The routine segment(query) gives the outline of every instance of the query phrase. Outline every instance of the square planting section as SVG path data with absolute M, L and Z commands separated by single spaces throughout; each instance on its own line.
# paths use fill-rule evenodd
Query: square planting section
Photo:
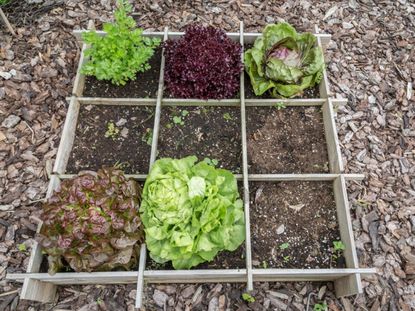
M 299 106 L 297 107 L 288 107 L 279 109 L 276 107 L 247 107 L 247 117 L 246 121 L 247 127 L 248 171 L 253 174 L 316 173 L 325 173 L 329 172 L 329 162 L 326 141 L 324 131 L 323 117 L 320 106 Z
M 108 81 L 98 80 L 94 77 L 90 76 L 85 77 L 85 84 L 83 92 L 84 97 L 116 98 L 157 98 L 158 84 L 161 66 L 161 58 L 162 50 L 159 46 L 154 52 L 154 54 L 149 61 L 151 69 L 143 73 L 137 73 L 136 79 L 128 82 L 123 86 L 117 86 Z
M 252 266 L 260 268 L 281 268 L 286 269 L 290 268 L 307 269 L 330 268 L 345 268 L 344 257 L 338 258 L 333 249 L 333 241 L 341 241 L 337 218 L 336 204 L 333 191 L 333 183 L 329 181 L 288 181 L 286 182 L 253 182 L 249 184 L 250 192 Z
M 236 282 L 245 283 L 248 291 L 253 289 L 254 282 L 269 281 L 333 281 L 337 297 L 362 293 L 361 275 L 374 273 L 374 269 L 359 268 L 355 246 L 346 190 L 346 180 L 362 180 L 364 176 L 356 174 L 344 174 L 334 117 L 334 105 L 345 103 L 345 99 L 331 99 L 326 71 L 320 84 L 295 99 L 273 99 L 253 97 L 251 86 L 241 74 L 239 98 L 222 100 L 206 100 L 170 98 L 163 93 L 165 60 L 160 47 L 149 62 L 153 68 L 125 86 L 119 87 L 83 75 L 80 70 L 85 61 L 84 44 L 58 151 L 50 180 L 47 197 L 51 196 L 62 180 L 70 177 L 82 170 L 95 170 L 104 165 L 120 164 L 129 177 L 144 182 L 150 166 L 157 158 L 166 157 L 182 158 L 189 155 L 218 160 L 218 166 L 235 172 L 244 203 L 246 242 L 233 252 L 220 252 L 213 261 L 188 270 L 173 270 L 171 266 L 155 264 L 148 255 L 145 244 L 141 245 L 139 265 L 133 271 L 87 272 L 60 272 L 52 276 L 40 270 L 43 259 L 42 248 L 34 241 L 26 273 L 16 274 L 8 273 L 6 279 L 23 282 L 20 298 L 48 302 L 54 301 L 57 285 L 137 283 L 136 307 L 141 307 L 145 283 L 205 283 Z M 244 33 L 242 22 L 240 32 L 226 34 L 248 48 L 260 34 L 256 33 Z M 332 251 L 333 241 L 343 241 L 345 248 L 339 260 L 333 260 Z M 166 29 L 164 33 L 144 33 L 165 40 L 179 38 L 184 33 L 170 32 Z M 318 45 L 324 49 L 330 40 L 330 35 L 316 33 Z M 82 31 L 74 31 L 80 39 Z
M 179 158 L 185 157 L 191 155 L 196 155 L 201 161 L 205 158 L 216 159 L 219 167 L 230 170 L 234 173 L 241 173 L 242 161 L 242 149 L 240 133 L 241 122 L 240 121 L 240 111 L 239 107 L 215 107 L 209 106 L 193 107 L 165 106 L 161 109 L 160 130 L 158 145 L 158 158 L 168 157 Z
M 71 152 L 66 171 L 68 173 L 76 173 L 83 170 L 97 170 L 103 166 L 112 166 L 118 163 L 127 174 L 138 174 L 147 173 L 149 168 L 151 147 L 155 108 L 150 106 L 95 105 L 82 105 L 80 109 L 73 147 Z

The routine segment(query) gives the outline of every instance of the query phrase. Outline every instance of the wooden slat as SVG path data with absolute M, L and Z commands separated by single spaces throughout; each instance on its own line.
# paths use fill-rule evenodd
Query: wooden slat
M 73 96 L 69 105 L 68 111 L 66 117 L 58 150 L 53 170 L 53 173 L 63 174 L 65 171 L 72 147 L 74 141 L 76 128 L 80 105 L 75 96 Z
M 319 85 L 320 97 L 325 98 L 331 97 L 332 95 L 330 91 L 329 82 L 327 74 L 326 67 L 324 67 L 323 72 L 323 77 Z M 323 51 L 325 50 L 325 46 L 323 44 L 321 37 L 317 36 L 317 44 L 322 50 Z M 319 30 L 317 26 L 315 26 L 315 31 L 318 35 Z M 323 54 L 323 61 L 324 59 L 324 52 Z
M 10 33 L 14 36 L 16 36 L 16 34 L 13 28 L 8 19 L 4 13 L 1 7 L 0 10 L 0 16 L 3 22 L 6 26 Z
M 242 150 L 242 159 L 244 200 L 245 229 L 246 239 L 245 245 L 246 251 L 247 287 L 248 292 L 249 291 L 253 290 L 252 261 L 251 241 L 250 224 L 249 188 L 248 173 L 248 166 L 247 143 L 246 118 L 245 96 L 244 81 L 244 75 L 241 73 L 240 80 L 241 120 L 241 128 Z M 244 35 L 243 22 L 240 22 L 240 43 L 244 48 Z M 244 54 L 242 50 L 241 56 L 241 60 L 243 63 Z
M 369 275 L 375 273 L 376 273 L 376 269 L 367 268 L 357 269 L 349 269 L 344 269 L 253 269 L 253 276 L 255 282 L 262 281 L 327 281 L 342 280 L 346 277 L 351 277 L 357 274 Z
M 234 106 L 239 107 L 240 105 L 240 99 L 232 99 L 216 100 L 210 99 L 210 100 L 188 99 L 163 98 L 162 102 L 162 106 L 222 106 L 220 107 L 227 106 Z
M 358 261 L 353 233 L 352 222 L 350 213 L 345 180 L 344 176 L 341 175 L 333 181 L 335 201 L 336 201 L 337 215 L 341 239 L 346 248 L 343 253 L 346 261 L 346 266 L 349 268 L 358 268 Z M 362 292 L 362 288 L 360 274 L 356 274 L 349 276 L 347 276 L 335 282 L 336 296 L 347 296 L 357 294 Z
M 248 177 L 249 181 L 329 181 L 334 180 L 340 176 L 340 174 L 249 174 Z M 344 178 L 348 180 L 354 180 L 359 181 L 364 179 L 366 177 L 362 174 L 343 174 Z
M 144 274 L 146 262 L 146 257 L 147 253 L 145 244 L 141 245 L 140 253 L 139 266 L 137 279 L 137 283 L 136 298 L 135 307 L 138 309 L 142 307 L 142 303 L 144 287 Z
M 78 100 L 80 104 L 89 105 L 112 105 L 135 106 L 155 106 L 157 101 L 157 99 L 143 98 L 101 98 L 83 97 L 79 97 Z
M 160 73 L 156 107 L 154 122 L 153 134 L 152 141 L 150 158 L 149 171 L 150 171 L 152 166 L 156 159 L 157 155 L 157 150 L 159 131 L 160 126 L 161 108 L 162 101 L 163 97 L 164 81 L 165 59 L 164 54 L 164 49 L 163 47 L 162 55 Z M 168 27 L 165 27 L 163 41 L 166 41 L 168 38 Z
M 82 68 L 88 59 L 85 56 L 85 52 L 89 47 L 90 46 L 84 43 L 82 46 L 80 58 L 75 79 L 73 88 L 72 95 L 80 97 L 83 93 L 85 82 L 85 76 L 81 71 Z M 93 21 L 89 19 L 88 26 L 88 31 L 93 30 L 95 30 L 95 26 Z
M 321 99 L 245 99 L 245 106 L 273 106 L 277 104 L 278 103 L 283 103 L 286 107 L 293 106 L 322 106 L 326 101 L 326 99 L 319 98 Z
M 328 99 L 322 107 L 323 118 L 325 134 L 326 139 L 329 162 L 330 171 L 333 173 L 342 173 L 344 170 L 343 160 L 342 160 L 339 142 L 337 132 L 337 130 L 334 118 L 334 114 L 331 99 Z
M 158 271 L 154 270 L 145 270 L 144 275 L 145 281 L 149 283 L 194 283 L 217 282 L 246 282 L 246 269 L 210 269 L 208 270 L 162 270 Z

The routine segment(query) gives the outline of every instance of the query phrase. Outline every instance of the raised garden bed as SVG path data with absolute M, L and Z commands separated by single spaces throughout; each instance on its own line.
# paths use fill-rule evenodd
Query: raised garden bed
M 362 175 L 344 174 L 334 121 L 333 106 L 340 104 L 346 100 L 331 98 L 325 71 L 319 90 L 320 98 L 275 100 L 271 99 L 250 99 L 245 97 L 244 75 L 240 80 L 240 98 L 223 100 L 201 100 L 165 98 L 163 92 L 164 59 L 162 55 L 159 81 L 153 81 L 157 86 L 157 93 L 152 92 L 147 96 L 137 97 L 139 93 L 132 92 L 127 98 L 84 97 L 88 94 L 111 95 L 103 88 L 97 93 L 88 93 L 84 76 L 78 71 L 47 195 L 49 197 L 63 179 L 70 177 L 80 169 L 95 169 L 94 165 L 111 164 L 116 159 L 130 164 L 131 177 L 141 181 L 145 180 L 147 169 L 158 157 L 165 156 L 179 157 L 191 154 L 218 159 L 219 165 L 239 173 L 236 178 L 242 183 L 246 228 L 246 243 L 241 249 L 245 265 L 236 264 L 222 265 L 218 261 L 215 267 L 207 265 L 190 270 L 171 270 L 164 267 L 161 271 L 148 260 L 145 244 L 141 245 L 140 260 L 137 271 L 124 271 L 81 273 L 58 273 L 52 276 L 46 273 L 39 273 L 42 256 L 41 247 L 35 242 L 26 274 L 8 274 L 7 279 L 24 282 L 20 298 L 48 302 L 54 299 L 57 285 L 70 284 L 102 284 L 137 283 L 137 307 L 141 306 L 144 283 L 174 283 L 245 282 L 248 290 L 253 290 L 253 281 L 334 281 L 337 296 L 357 294 L 362 291 L 360 277 L 365 274 L 374 273 L 374 269 L 359 269 L 355 247 L 346 191 L 346 180 L 362 180 Z M 253 261 L 269 260 L 269 254 L 256 258 L 256 227 L 272 223 L 259 222 L 269 210 L 269 204 L 281 204 L 281 189 L 299 196 L 291 204 L 298 206 L 308 193 L 314 202 L 303 209 L 309 210 L 318 209 L 325 218 L 319 225 L 328 240 L 340 238 L 346 247 L 343 253 L 345 267 L 339 264 L 335 267 L 320 264 L 306 267 L 298 258 L 298 264 L 292 267 L 270 262 L 264 267 L 253 266 Z M 299 140 L 288 145 L 297 156 L 303 157 L 299 166 L 291 160 L 281 169 L 271 166 L 255 171 L 251 161 L 264 147 L 255 147 L 250 150 L 249 139 L 259 129 L 265 126 L 266 119 L 251 116 L 251 112 L 269 115 L 280 115 L 280 124 L 285 124 L 287 132 L 292 130 Z M 136 138 L 130 141 L 114 139 L 108 146 L 104 146 L 108 121 L 116 123 L 119 116 L 134 124 L 142 122 L 139 118 L 148 118 L 149 114 L 143 114 L 147 106 L 154 110 L 154 123 L 152 129 L 151 146 L 146 147 L 141 139 L 149 124 L 128 128 L 128 134 Z M 250 44 L 261 34 L 243 33 L 242 22 L 240 32 L 227 34 L 230 38 L 244 45 Z M 176 39 L 184 33 L 170 32 L 166 29 L 164 33 L 149 33 L 145 35 L 168 39 Z M 135 163 L 133 158 L 120 158 L 131 152 L 147 159 L 148 163 Z M 318 44 L 324 48 L 330 40 L 330 36 L 316 33 Z M 184 124 L 177 123 L 170 126 L 173 113 L 180 117 Z M 179 135 L 187 135 L 187 144 L 177 144 Z M 295 224 L 286 222 L 286 232 L 292 234 Z M 100 133 L 103 141 L 90 141 L 93 134 Z M 321 257 L 328 257 L 325 245 L 319 250 Z M 103 148 L 110 148 L 113 156 L 107 159 Z M 274 108 L 277 103 L 282 103 L 288 110 Z M 313 185 L 300 190 L 295 188 L 303 184 Z M 318 157 L 314 157 L 307 148 L 317 151 Z M 86 150 L 88 144 L 95 145 L 95 150 Z M 300 150 L 295 150 L 301 143 L 308 146 Z M 309 131 L 316 131 L 316 136 L 307 136 Z M 264 185 L 262 194 L 258 195 L 260 185 Z M 264 200 L 264 206 L 260 207 L 261 195 Z M 137 121 L 130 119 L 137 112 Z M 293 111 L 291 117 L 282 114 Z M 298 122 L 294 125 L 287 125 L 286 122 Z M 275 243 L 275 237 L 266 237 Z M 80 65 L 85 61 L 82 53 Z M 323 203 L 328 210 L 322 212 Z M 88 126 L 89 118 L 95 121 Z M 287 208 L 283 203 L 281 212 Z M 155 90 L 153 84 L 148 90 Z M 208 116 L 203 118 L 205 109 Z M 224 116 L 227 112 L 230 118 Z

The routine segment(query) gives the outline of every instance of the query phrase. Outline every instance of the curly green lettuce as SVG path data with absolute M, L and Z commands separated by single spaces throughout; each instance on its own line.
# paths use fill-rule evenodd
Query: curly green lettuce
M 306 89 L 312 87 L 320 82 L 323 76 L 324 64 L 323 53 L 320 47 L 316 46 L 316 37 L 310 33 L 297 33 L 295 29 L 288 23 L 281 23 L 267 25 L 264 30 L 262 36 L 257 38 L 252 48 L 247 50 L 244 55 L 245 70 L 250 77 L 251 83 L 257 97 L 270 90 L 271 95 L 276 98 L 283 97 L 289 98 L 299 95 Z
M 243 202 L 239 198 L 236 179 L 231 172 L 223 169 L 218 169 L 204 162 L 197 163 L 197 156 L 191 156 L 181 159 L 164 158 L 155 162 L 147 178 L 144 186 L 140 211 L 146 234 L 146 243 L 152 259 L 159 263 L 170 261 L 175 269 L 188 269 L 203 262 L 212 260 L 219 251 L 225 250 L 232 251 L 236 250 L 245 239 L 245 228 Z

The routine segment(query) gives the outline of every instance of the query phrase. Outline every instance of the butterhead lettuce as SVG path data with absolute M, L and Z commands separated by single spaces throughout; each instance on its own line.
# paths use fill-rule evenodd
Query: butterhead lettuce
M 163 158 L 155 162 L 146 180 L 143 191 L 140 211 L 146 234 L 146 243 L 152 259 L 159 263 L 171 261 L 175 269 L 188 269 L 203 262 L 212 260 L 219 251 L 225 250 L 234 251 L 245 239 L 245 232 L 243 204 L 239 197 L 236 180 L 232 173 L 223 169 L 218 169 L 204 162 L 197 163 L 197 156 L 190 156 L 182 159 Z
M 316 39 L 314 35 L 310 33 L 297 33 L 295 29 L 288 23 L 281 23 L 267 25 L 264 30 L 262 36 L 257 38 L 252 48 L 247 50 L 244 55 L 245 68 L 250 78 L 255 93 L 258 97 L 269 90 L 273 97 L 293 97 L 300 94 L 307 88 L 312 87 L 321 81 L 324 67 L 324 63 L 322 51 L 316 44 Z

